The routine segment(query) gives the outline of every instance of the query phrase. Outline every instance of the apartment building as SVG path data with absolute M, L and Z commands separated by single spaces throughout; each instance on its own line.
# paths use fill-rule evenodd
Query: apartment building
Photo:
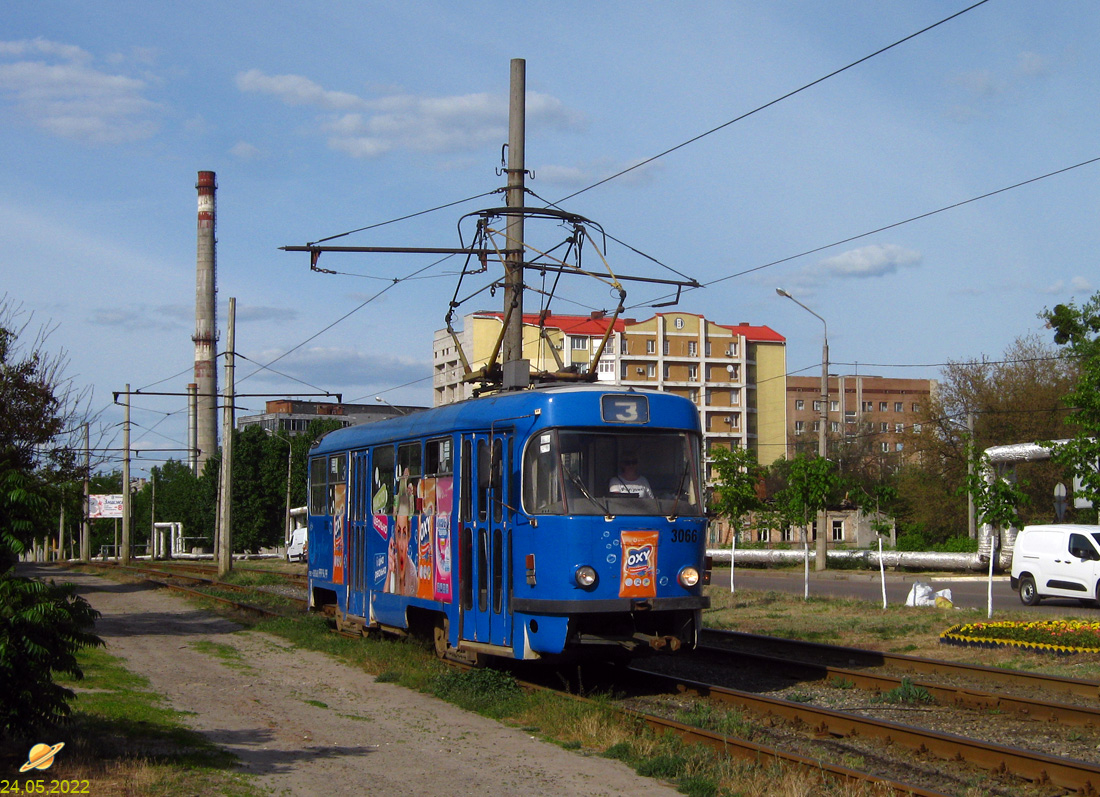
M 524 316 L 523 352 L 535 371 L 555 371 L 572 367 L 584 374 L 596 370 L 598 383 L 660 390 L 684 396 L 699 407 L 706 446 L 746 447 L 757 452 L 758 459 L 765 465 L 786 454 L 785 338 L 768 327 L 748 324 L 723 325 L 692 313 L 677 311 L 658 314 L 646 320 L 597 318 L 582 316 L 549 316 L 540 323 L 537 316 Z M 436 406 L 473 396 L 473 386 L 462 382 L 463 367 L 455 342 L 445 330 L 436 331 L 434 347 L 434 402 Z M 475 370 L 488 362 L 500 333 L 503 315 L 487 311 L 464 316 L 458 338 L 470 367 Z M 593 362 L 610 325 L 610 332 L 601 358 Z
M 828 381 L 827 440 L 863 441 L 869 453 L 892 456 L 899 461 L 905 458 L 904 440 L 906 433 L 919 430 L 921 408 L 926 408 L 935 385 L 935 380 L 855 375 L 830 375 Z M 814 376 L 788 376 L 786 380 L 788 431 L 788 445 L 791 451 L 817 451 L 821 414 L 821 378 Z

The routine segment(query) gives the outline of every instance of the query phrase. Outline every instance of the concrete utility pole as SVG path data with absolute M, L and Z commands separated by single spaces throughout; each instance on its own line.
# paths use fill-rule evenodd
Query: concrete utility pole
M 235 298 L 231 297 L 229 301 L 225 371 L 226 381 L 224 397 L 222 457 L 220 475 L 218 537 L 218 549 L 217 553 L 219 577 L 226 577 L 232 568 L 231 523 L 232 493 L 232 462 L 235 386 L 234 378 L 235 314 Z
M 823 323 L 823 338 L 819 432 L 818 437 L 818 456 L 823 459 L 827 458 L 828 391 L 828 377 L 829 357 L 827 324 L 824 318 L 796 299 L 782 288 L 776 288 L 777 294 L 794 302 Z M 815 547 L 815 571 L 827 570 L 827 532 L 828 512 L 826 508 L 819 513 L 818 531 Z
M 968 477 L 972 478 L 974 470 L 974 439 L 975 421 L 974 414 L 971 410 L 967 415 L 968 443 L 967 447 Z M 970 539 L 977 539 L 976 511 L 973 492 L 967 489 L 968 505 L 968 535 Z
M 90 505 L 90 454 L 89 425 L 86 421 L 84 428 L 85 476 L 84 475 L 83 506 L 80 545 L 80 561 L 85 562 L 90 562 L 90 523 L 89 519 Z
M 121 556 L 117 550 L 116 555 L 122 565 L 130 564 L 131 508 L 130 475 L 130 384 L 125 384 L 125 397 L 124 441 L 123 445 L 125 453 L 123 463 L 122 487 L 123 501 L 122 534 Z
M 58 537 L 58 551 L 57 560 L 61 561 L 68 558 L 65 555 L 66 540 L 65 519 L 64 492 L 64 486 L 61 489 L 60 515 Z
M 506 206 L 517 210 L 507 217 L 507 246 L 510 251 L 505 258 L 505 285 L 504 298 L 505 316 L 508 320 L 502 343 L 502 364 L 523 360 L 523 300 L 524 218 L 519 210 L 525 206 L 525 59 L 511 59 Z

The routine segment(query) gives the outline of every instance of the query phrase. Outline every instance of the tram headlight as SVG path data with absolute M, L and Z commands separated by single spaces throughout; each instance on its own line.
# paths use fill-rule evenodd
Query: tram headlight
M 700 580 L 699 571 L 694 567 L 689 566 L 682 569 L 679 574 L 679 580 L 682 586 L 689 588 L 696 586 Z
M 576 582 L 580 587 L 585 588 L 591 587 L 596 583 L 597 577 L 597 573 L 593 567 L 585 565 L 577 568 L 575 575 Z

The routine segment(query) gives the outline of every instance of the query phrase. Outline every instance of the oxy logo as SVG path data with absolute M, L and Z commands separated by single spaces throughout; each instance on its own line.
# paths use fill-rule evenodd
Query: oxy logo
M 655 578 L 658 564 L 658 532 L 650 530 L 623 530 L 621 534 L 622 553 L 621 574 L 619 593 L 620 597 L 635 598 L 650 598 L 656 596 L 656 582 Z
M 649 570 L 651 566 L 653 555 L 655 547 L 651 544 L 647 544 L 636 547 L 632 547 L 625 550 L 625 564 L 627 572 L 633 574 L 640 574 Z

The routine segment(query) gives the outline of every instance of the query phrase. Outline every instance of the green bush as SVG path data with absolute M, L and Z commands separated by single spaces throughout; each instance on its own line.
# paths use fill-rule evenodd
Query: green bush
M 925 551 L 929 549 L 929 543 L 922 532 L 914 530 L 899 534 L 896 540 L 895 549 L 899 551 Z
M 66 673 L 75 678 L 83 677 L 76 654 L 84 646 L 104 644 L 91 630 L 98 614 L 84 598 L 76 595 L 73 585 L 58 585 L 14 576 L 14 564 L 25 546 L 20 540 L 45 504 L 29 478 L 17 468 L 0 469 L 0 686 L 0 738 L 25 739 L 65 718 L 70 712 L 68 702 L 75 693 L 54 681 L 54 673 Z

